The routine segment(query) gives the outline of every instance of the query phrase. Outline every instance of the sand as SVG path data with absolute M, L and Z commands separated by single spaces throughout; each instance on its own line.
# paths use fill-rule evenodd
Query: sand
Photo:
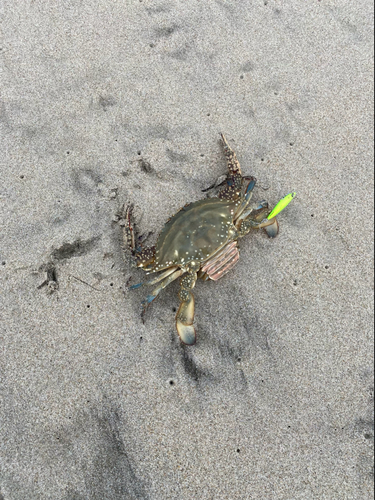
M 373 197 L 373 7 L 371 1 L 155 0 L 79 1 L 5 0 L 0 4 L 0 174 L 0 500 L 196 500 L 365 500 L 373 498 Z M 148 242 L 153 244 L 165 221 L 186 203 L 204 198 L 202 191 L 227 171 L 219 140 L 223 131 L 238 155 L 244 174 L 258 178 L 254 198 L 274 203 L 293 190 L 299 195 L 279 217 L 280 234 L 274 241 L 257 232 L 240 241 L 241 259 L 233 271 L 215 284 L 199 282 L 195 288 L 197 340 L 195 347 L 183 347 L 173 325 L 179 284 L 170 285 L 147 312 L 144 326 L 140 317 L 140 304 L 148 290 L 127 291 L 127 281 L 140 282 L 144 273 L 133 269 L 123 250 L 121 229 L 115 218 L 121 206 L 132 202 L 141 232 L 154 231 Z

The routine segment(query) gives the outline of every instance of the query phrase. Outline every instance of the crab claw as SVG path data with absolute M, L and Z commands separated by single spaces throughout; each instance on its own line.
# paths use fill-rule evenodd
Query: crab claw
M 176 326 L 181 342 L 185 344 L 190 346 L 196 344 L 196 334 L 195 329 L 193 325 L 195 304 L 194 297 L 190 292 L 189 297 L 186 301 L 182 302 L 177 313 L 176 318 Z
M 263 228 L 269 238 L 274 238 L 278 235 L 279 231 L 279 225 L 276 218 L 275 217 L 273 223 Z
M 195 344 L 196 342 L 196 335 L 195 328 L 191 325 L 185 325 L 180 322 L 177 320 L 176 326 L 180 339 L 183 344 L 191 346 Z

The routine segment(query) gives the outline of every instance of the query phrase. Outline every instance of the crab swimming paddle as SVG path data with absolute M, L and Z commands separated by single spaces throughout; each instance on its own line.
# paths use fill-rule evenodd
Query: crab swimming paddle
M 268 216 L 267 219 L 270 220 L 275 217 L 283 210 L 288 206 L 291 201 L 295 198 L 296 194 L 295 192 L 289 194 L 282 199 L 281 199 Z

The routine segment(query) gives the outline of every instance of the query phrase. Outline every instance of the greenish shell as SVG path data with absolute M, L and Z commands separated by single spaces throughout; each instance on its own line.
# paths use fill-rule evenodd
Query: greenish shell
M 179 266 L 184 267 L 191 263 L 205 262 L 210 256 L 232 238 L 235 233 L 235 228 L 233 224 L 233 217 L 237 203 L 217 198 L 208 198 L 189 204 L 172 217 L 165 225 L 158 239 L 156 246 L 156 256 L 153 270 L 157 271 L 172 266 Z

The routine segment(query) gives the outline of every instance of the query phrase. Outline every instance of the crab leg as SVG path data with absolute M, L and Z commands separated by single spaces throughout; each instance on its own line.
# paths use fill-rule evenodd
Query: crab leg
M 192 272 L 181 279 L 181 288 L 179 293 L 179 297 L 181 302 L 179 309 L 176 316 L 176 328 L 182 342 L 187 345 L 194 345 L 196 341 L 196 336 L 195 329 L 193 325 L 194 320 L 195 300 L 191 291 L 194 287 L 197 279 L 197 272 Z
M 236 211 L 233 218 L 235 222 L 239 217 L 240 217 L 242 213 L 246 208 L 249 204 L 253 193 L 254 188 L 256 184 L 256 180 L 255 178 L 251 178 L 250 182 L 248 184 L 243 201 L 241 202 Z
M 130 286 L 129 289 L 134 290 L 132 289 L 137 289 L 145 285 L 151 285 L 155 284 L 164 279 L 177 270 L 178 266 L 173 266 L 160 275 L 159 275 L 153 279 L 149 280 L 150 281 L 143 282 Z
M 265 208 L 260 209 L 258 214 L 255 217 L 251 218 L 251 216 L 247 219 L 243 220 L 240 224 L 239 231 L 239 237 L 242 237 L 249 233 L 251 229 L 264 229 L 267 234 L 270 238 L 275 238 L 279 231 L 279 226 L 276 217 L 269 220 L 265 218 L 268 208 L 264 207 Z
M 147 308 L 149 304 L 155 300 L 155 299 L 163 289 L 167 287 L 170 283 L 181 276 L 184 272 L 183 270 L 179 269 L 171 274 L 162 281 L 159 284 L 146 298 L 142 303 L 142 320 L 144 317 L 144 315 Z
M 150 265 L 154 261 L 155 255 L 155 247 L 145 248 L 142 247 L 141 238 L 137 237 L 135 230 L 135 225 L 133 221 L 132 211 L 133 207 L 132 205 L 125 207 L 124 205 L 123 209 L 124 229 L 123 235 L 124 243 L 130 250 L 135 267 L 144 267 Z
M 241 175 L 241 170 L 240 165 L 235 153 L 231 148 L 228 143 L 224 135 L 225 134 L 220 133 L 223 145 L 224 151 L 227 161 L 229 173 L 230 176 L 234 176 L 238 174 Z
M 260 222 L 264 220 L 266 217 L 269 211 L 269 206 L 267 201 L 263 200 L 259 204 L 257 208 L 248 208 L 242 212 L 242 214 L 237 218 L 236 222 L 236 226 L 239 227 L 241 222 L 246 219 L 251 215 L 251 220 L 256 222 Z
M 237 201 L 240 197 L 243 181 L 240 165 L 234 152 L 230 147 L 226 140 L 225 136 L 221 134 L 222 141 L 225 155 L 227 160 L 228 170 L 228 176 L 226 180 L 226 184 L 225 188 L 221 190 L 219 194 L 219 198 L 232 201 Z
M 271 219 L 267 218 L 266 215 L 269 211 L 269 207 L 267 201 L 262 201 L 259 206 L 258 209 L 252 212 L 248 220 L 251 225 L 251 229 L 263 229 L 270 238 L 275 238 L 279 231 L 279 226 L 276 217 L 272 217 Z
M 132 208 L 134 208 L 130 205 L 123 208 L 123 217 L 125 221 L 124 229 L 123 233 L 123 237 L 125 245 L 129 248 L 133 256 L 135 252 L 135 234 L 132 219 Z

